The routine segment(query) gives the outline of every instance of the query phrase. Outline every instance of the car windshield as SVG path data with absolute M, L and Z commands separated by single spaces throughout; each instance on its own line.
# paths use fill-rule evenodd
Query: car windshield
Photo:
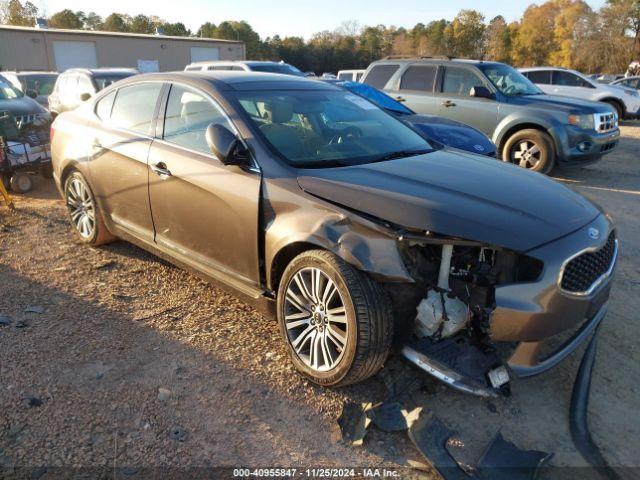
M 515 69 L 507 65 L 481 65 L 479 67 L 496 88 L 503 94 L 507 96 L 536 95 L 544 94 L 543 92 L 527 78 Z
M 338 85 L 350 91 L 355 94 L 367 99 L 383 109 L 390 110 L 397 113 L 406 114 L 413 114 L 414 112 L 389 96 L 373 87 L 367 84 L 349 81 L 348 81 L 338 83 Z
M 347 91 L 321 90 L 290 90 L 286 91 L 253 91 L 236 93 L 239 103 L 270 145 L 291 165 L 301 168 L 326 168 L 370 163 L 417 155 L 430 152 L 433 148 L 423 137 L 372 103 Z
M 116 82 L 125 78 L 135 75 L 135 72 L 121 72 L 123 73 L 100 74 L 94 75 L 94 80 L 98 91 L 99 91 Z
M 19 79 L 24 91 L 29 90 L 34 90 L 40 95 L 49 95 L 53 89 L 58 75 L 54 74 L 48 75 L 36 74 L 38 75 L 20 75 Z
M 19 90 L 12 86 L 7 83 L 0 81 L 0 100 L 8 100 L 15 99 L 23 97 L 23 93 Z
M 251 71 L 274 73 L 287 74 L 289 75 L 304 76 L 304 73 L 292 66 L 288 64 L 281 64 L 278 63 L 274 64 L 260 64 L 250 65 Z

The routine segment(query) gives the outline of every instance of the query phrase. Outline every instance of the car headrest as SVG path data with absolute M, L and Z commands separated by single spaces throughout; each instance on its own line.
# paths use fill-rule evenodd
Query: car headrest
M 181 115 L 184 119 L 188 119 L 188 117 L 193 117 L 200 114 L 204 112 L 208 112 L 212 109 L 209 103 L 205 101 L 191 101 L 183 104 L 181 111 Z
M 265 109 L 267 113 L 267 119 L 274 123 L 278 123 L 278 124 L 287 122 L 291 120 L 293 115 L 293 107 L 292 103 L 276 100 L 265 103 Z

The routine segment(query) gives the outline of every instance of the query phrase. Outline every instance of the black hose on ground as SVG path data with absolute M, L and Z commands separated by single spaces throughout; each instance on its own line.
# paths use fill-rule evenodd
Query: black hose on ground
M 589 431 L 587 415 L 589 397 L 593 367 L 595 362 L 597 339 L 597 328 L 581 361 L 575 381 L 571 399 L 570 414 L 570 430 L 573 441 L 577 449 L 586 461 L 590 463 L 602 477 L 611 480 L 617 480 L 621 479 L 617 472 L 607 463 L 599 448 L 594 442 Z

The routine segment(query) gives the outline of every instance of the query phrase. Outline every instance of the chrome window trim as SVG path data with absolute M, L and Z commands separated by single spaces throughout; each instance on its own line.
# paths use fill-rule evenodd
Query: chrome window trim
M 617 238 L 614 241 L 614 251 L 610 266 L 602 275 L 595 280 L 587 290 L 580 292 L 573 292 L 563 289 L 561 285 L 566 266 L 574 259 L 586 253 L 592 253 L 598 251 L 606 245 L 606 242 L 599 246 L 586 248 L 572 255 L 563 262 L 560 269 L 557 281 L 557 288 L 564 294 L 576 297 L 585 297 L 589 296 L 594 292 L 609 278 L 610 278 L 617 262 L 619 242 Z

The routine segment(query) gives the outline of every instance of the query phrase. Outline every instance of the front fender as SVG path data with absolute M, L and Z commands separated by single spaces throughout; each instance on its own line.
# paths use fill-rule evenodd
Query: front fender
M 527 115 L 523 116 L 522 112 L 515 112 L 506 116 L 499 122 L 494 131 L 492 139 L 495 145 L 499 148 L 512 132 L 522 129 L 529 128 L 538 128 L 545 131 L 551 135 L 556 143 L 557 140 L 553 132 L 557 130 L 560 124 L 553 116 L 546 114 Z
M 265 268 L 270 290 L 274 288 L 272 282 L 275 264 L 280 254 L 290 246 L 296 244 L 308 244 L 333 252 L 348 263 L 384 282 L 414 282 L 407 270 L 398 250 L 397 238 L 394 231 L 354 213 L 305 193 L 296 186 L 298 191 L 282 188 L 267 181 L 265 187 L 267 194 L 265 201 Z

